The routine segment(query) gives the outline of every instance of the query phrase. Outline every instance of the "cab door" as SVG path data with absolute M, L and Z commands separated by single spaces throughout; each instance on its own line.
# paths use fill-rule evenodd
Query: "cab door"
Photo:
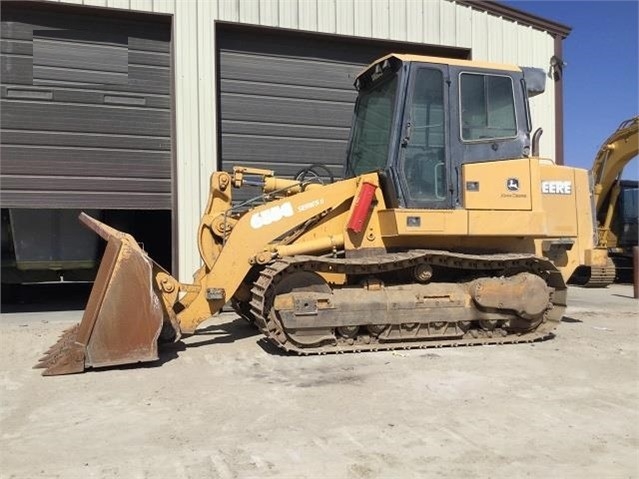
M 448 88 L 448 66 L 417 63 L 412 65 L 405 104 L 399 150 L 396 162 L 398 181 L 405 207 L 427 209 L 444 209 L 452 207 L 452 193 L 450 171 L 448 108 L 449 97 Z

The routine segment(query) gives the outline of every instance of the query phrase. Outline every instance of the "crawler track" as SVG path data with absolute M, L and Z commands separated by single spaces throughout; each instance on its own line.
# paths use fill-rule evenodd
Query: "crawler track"
M 613 284 L 616 276 L 616 265 L 609 257 L 606 266 L 602 267 L 589 267 L 589 276 L 583 286 L 590 288 L 604 288 L 611 284 Z
M 392 253 L 362 258 L 325 258 L 310 256 L 299 256 L 280 259 L 265 267 L 254 284 L 250 306 L 251 314 L 266 337 L 280 349 L 303 355 L 385 350 L 516 343 L 540 341 L 551 337 L 565 311 L 566 287 L 561 275 L 551 262 L 533 255 L 521 254 L 476 255 L 433 250 L 415 250 L 408 252 Z M 471 327 L 461 338 L 445 339 L 438 337 L 414 340 L 383 342 L 373 335 L 362 335 L 350 341 L 338 338 L 331 344 L 321 344 L 310 347 L 302 346 L 291 339 L 276 316 L 271 310 L 274 298 L 274 286 L 289 274 L 301 271 L 342 273 L 364 277 L 413 267 L 421 263 L 450 268 L 464 274 L 494 276 L 496 272 L 528 272 L 541 276 L 552 290 L 547 308 L 540 323 L 533 329 L 525 332 L 510 333 L 504 330 L 493 332 Z

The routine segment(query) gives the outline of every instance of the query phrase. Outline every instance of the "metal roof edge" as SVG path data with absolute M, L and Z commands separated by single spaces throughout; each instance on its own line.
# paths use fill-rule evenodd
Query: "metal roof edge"
M 548 32 L 554 35 L 558 35 L 565 38 L 571 33 L 572 27 L 509 6 L 504 5 L 494 0 L 453 0 L 458 4 L 468 6 L 474 9 L 501 16 L 504 18 Z

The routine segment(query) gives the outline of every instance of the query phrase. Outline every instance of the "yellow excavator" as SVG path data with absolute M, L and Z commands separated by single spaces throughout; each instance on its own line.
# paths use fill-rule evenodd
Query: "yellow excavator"
M 639 117 L 634 117 L 621 123 L 615 132 L 602 144 L 595 157 L 591 171 L 594 184 L 595 212 L 597 223 L 597 248 L 608 249 L 609 257 L 605 266 L 601 267 L 582 266 L 574 272 L 573 282 L 589 287 L 605 287 L 614 282 L 617 277 L 623 277 L 626 281 L 631 277 L 632 265 L 632 248 L 637 245 L 637 199 L 638 191 L 637 182 L 632 180 L 622 180 L 622 174 L 626 166 L 639 152 Z
M 391 54 L 373 63 L 354 82 L 358 92 L 343 181 L 327 182 L 319 166 L 311 166 L 295 179 L 278 178 L 272 171 L 243 167 L 211 174 L 209 199 L 199 225 L 198 243 L 202 264 L 190 283 L 181 283 L 146 255 L 134 238 L 82 214 L 81 220 L 108 242 L 81 324 L 67 330 L 40 362 L 45 375 L 76 373 L 92 368 L 158 360 L 158 344 L 194 334 L 199 325 L 230 303 L 239 315 L 259 328 L 269 341 L 285 351 L 304 355 L 414 348 L 531 342 L 551 337 L 566 308 L 566 282 L 578 265 L 605 265 L 608 253 L 594 244 L 595 225 L 588 171 L 559 165 L 539 157 L 539 132 L 533 135 L 528 98 L 544 91 L 545 74 L 541 69 L 400 54 Z M 258 198 L 238 204 L 232 200 L 235 189 L 259 183 L 264 193 Z

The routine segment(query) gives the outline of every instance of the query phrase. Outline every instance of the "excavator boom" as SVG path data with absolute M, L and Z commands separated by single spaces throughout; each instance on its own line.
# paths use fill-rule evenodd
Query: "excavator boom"
M 636 156 L 639 150 L 639 117 L 634 117 L 621 123 L 617 130 L 605 141 L 597 153 L 591 170 L 595 184 L 594 188 L 596 208 L 597 212 L 602 209 L 604 202 L 616 183 L 628 162 Z

